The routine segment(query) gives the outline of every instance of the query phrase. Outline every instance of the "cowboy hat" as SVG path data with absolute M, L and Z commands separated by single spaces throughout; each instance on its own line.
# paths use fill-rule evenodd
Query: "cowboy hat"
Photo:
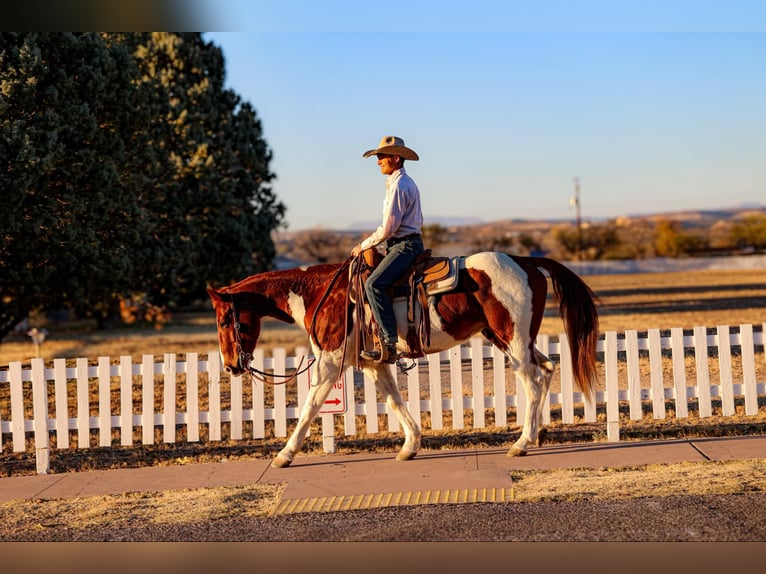
M 366 151 L 363 155 L 363 159 L 380 153 L 392 155 L 396 155 L 408 160 L 419 160 L 419 157 L 417 153 L 404 145 L 403 139 L 395 136 L 384 136 L 381 140 L 378 148 Z

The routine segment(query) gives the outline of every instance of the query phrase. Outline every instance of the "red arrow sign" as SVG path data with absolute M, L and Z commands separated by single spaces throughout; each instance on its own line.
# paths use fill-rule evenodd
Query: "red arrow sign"
M 341 400 L 336 398 L 336 399 L 331 400 L 327 400 L 323 403 L 326 404 L 333 404 L 337 406 L 338 405 L 341 403 Z

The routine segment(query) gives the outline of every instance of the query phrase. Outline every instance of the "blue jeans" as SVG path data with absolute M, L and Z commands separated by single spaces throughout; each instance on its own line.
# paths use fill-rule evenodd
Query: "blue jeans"
M 424 251 L 424 247 L 421 235 L 400 241 L 388 247 L 384 258 L 373 271 L 365 283 L 365 289 L 373 315 L 379 327 L 382 344 L 395 344 L 398 338 L 393 303 L 387 291 L 407 270 L 418 255 Z

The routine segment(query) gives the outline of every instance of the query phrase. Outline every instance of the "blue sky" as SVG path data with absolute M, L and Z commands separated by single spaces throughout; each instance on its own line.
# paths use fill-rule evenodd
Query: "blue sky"
M 757 3 L 730 1 L 725 12 L 709 2 L 643 2 L 663 17 L 652 19 L 649 13 L 621 2 L 539 2 L 533 14 L 520 2 L 506 2 L 482 21 L 475 12 L 451 11 L 452 3 L 417 2 L 408 3 L 270 2 L 222 0 L 209 28 L 230 31 L 205 33 L 205 38 L 223 49 L 227 67 L 227 85 L 255 107 L 273 153 L 274 191 L 287 207 L 288 229 L 345 229 L 358 222 L 378 223 L 385 181 L 373 159 L 362 159 L 363 152 L 374 147 L 383 135 L 398 135 L 422 157 L 406 167 L 420 187 L 426 223 L 440 217 L 467 217 L 489 221 L 513 218 L 573 218 L 574 177 L 579 177 L 583 219 L 690 209 L 710 209 L 766 203 L 766 10 Z M 604 6 L 595 19 L 571 6 Z M 316 6 L 347 7 L 333 18 Z M 471 5 L 480 8 L 492 4 L 480 1 Z

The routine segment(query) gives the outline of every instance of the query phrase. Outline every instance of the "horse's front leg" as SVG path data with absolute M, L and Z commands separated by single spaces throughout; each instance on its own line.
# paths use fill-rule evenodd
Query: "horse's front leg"
M 412 416 L 402 398 L 397 386 L 396 381 L 388 365 L 381 365 L 375 368 L 365 367 L 365 371 L 373 380 L 389 406 L 395 413 L 403 429 L 405 436 L 404 444 L 396 457 L 397 460 L 409 460 L 415 457 L 420 448 L 421 438 L 421 431 L 420 426 Z
M 313 383 L 310 387 L 306 400 L 302 408 L 296 427 L 287 442 L 285 447 L 280 451 L 270 465 L 275 468 L 281 468 L 289 466 L 292 462 L 296 453 L 300 450 L 312 423 L 325 401 L 333 385 L 337 380 L 340 367 L 329 359 L 322 360 L 321 354 L 315 365 Z

